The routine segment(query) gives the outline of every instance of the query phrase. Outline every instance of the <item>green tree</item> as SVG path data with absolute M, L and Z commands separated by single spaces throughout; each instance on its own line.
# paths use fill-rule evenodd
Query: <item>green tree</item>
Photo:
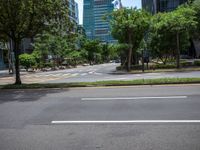
M 120 58 L 119 55 L 120 57 L 120 52 L 117 46 L 119 45 L 116 43 L 114 44 L 108 44 L 108 48 L 109 58 L 110 60 L 115 59 L 119 59 Z
M 126 62 L 127 53 L 129 48 L 129 45 L 127 44 L 122 44 L 116 43 L 114 44 L 110 44 L 109 46 L 109 50 L 111 54 L 110 54 L 112 59 L 117 59 L 121 58 L 121 63 L 123 67 L 124 67 L 124 66 Z
M 26 70 L 27 72 L 29 68 L 36 64 L 36 60 L 35 60 L 34 56 L 33 56 L 29 54 L 22 54 L 19 56 L 20 64 L 20 65 L 24 66 Z
M 195 34 L 196 38 L 200 39 L 200 0 L 196 0 L 192 3 L 192 7 L 196 12 L 196 21 L 198 22 L 197 27 L 197 31 L 196 29 L 197 33 L 196 31 Z
M 147 43 L 148 49 L 152 50 L 151 51 L 151 55 L 156 58 L 158 58 L 165 64 L 168 59 L 174 57 L 176 53 L 176 47 L 177 49 L 176 42 L 176 32 L 170 31 L 165 27 L 167 26 L 158 26 L 158 24 L 162 21 L 167 21 L 165 20 L 164 20 L 166 15 L 168 15 L 168 13 L 158 13 L 152 17 L 151 22 L 150 29 L 147 37 Z M 188 31 L 186 31 L 180 33 L 180 49 L 182 50 L 186 50 L 189 46 L 190 45 L 189 40 L 190 36 Z
M 91 65 L 93 62 L 97 62 L 97 58 L 98 59 L 100 55 L 99 54 L 101 53 L 101 49 L 100 42 L 97 40 L 85 40 L 84 44 L 83 42 L 83 47 L 86 53 L 85 55 L 87 58 L 87 59 Z
M 191 8 L 187 6 L 189 5 L 184 5 L 186 6 L 181 6 L 174 11 L 170 12 L 164 14 L 160 20 L 156 25 L 156 28 L 161 29 L 159 28 L 165 29 L 166 32 L 170 33 L 175 34 L 176 42 L 176 60 L 177 68 L 180 68 L 180 38 L 181 34 L 194 30 L 194 27 L 195 29 L 197 22 L 195 21 L 196 17 L 195 16 L 196 12 Z
M 127 71 L 130 71 L 132 62 L 132 56 L 134 56 L 134 63 L 136 63 L 136 52 L 143 38 L 145 33 L 148 29 L 149 25 L 149 17 L 150 17 L 148 13 L 142 10 L 134 8 L 129 9 L 127 8 L 123 8 L 113 12 L 111 15 L 111 25 L 112 33 L 113 37 L 119 41 L 119 43 L 125 43 L 129 45 L 129 48 L 127 56 Z
M 2 34 L 11 39 L 12 39 L 14 46 L 15 59 L 16 79 L 15 84 L 21 84 L 19 65 L 20 44 L 22 39 L 25 38 L 29 37 L 33 37 L 37 34 L 42 32 L 43 30 L 48 29 L 49 25 L 48 21 L 49 22 L 55 15 L 59 15 L 59 16 L 63 15 L 65 10 L 62 9 L 62 5 L 63 1 L 61 0 L 0 0 L 0 34 Z

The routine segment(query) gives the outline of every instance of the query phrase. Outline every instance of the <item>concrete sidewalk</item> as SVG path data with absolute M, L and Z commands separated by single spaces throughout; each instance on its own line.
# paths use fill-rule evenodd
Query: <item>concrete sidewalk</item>
M 13 74 L 9 74 L 8 70 L 0 70 L 0 77 L 9 76 Z
M 11 73 L 11 75 L 8 70 L 0 70 L 0 78 L 7 77 L 11 77 L 16 75 Z M 22 75 L 26 75 L 30 73 L 28 72 L 27 72 L 21 71 L 20 74 Z

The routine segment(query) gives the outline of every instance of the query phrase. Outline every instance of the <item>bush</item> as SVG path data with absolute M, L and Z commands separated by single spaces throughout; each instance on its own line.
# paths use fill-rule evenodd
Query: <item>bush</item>
M 131 68 L 131 70 L 142 70 L 142 65 L 132 65 Z M 116 70 L 126 70 L 127 69 L 126 66 L 122 67 L 123 66 L 118 66 L 117 65 Z M 146 67 L 146 66 L 145 65 L 145 67 Z
M 24 67 L 25 67 L 26 70 L 29 71 L 27 70 L 36 64 L 35 58 L 31 55 L 29 54 L 22 54 L 19 56 L 20 64 L 21 65 Z
M 180 66 L 184 67 L 188 67 L 193 66 L 193 63 L 192 62 L 184 61 L 179 63 L 182 65 Z
M 156 69 L 171 69 L 176 68 L 176 65 L 174 64 L 158 64 L 151 66 L 151 68 Z
M 116 70 L 120 71 L 118 70 L 123 70 L 122 66 L 120 66 L 122 65 L 118 66 L 117 65 Z
M 195 66 L 200 66 L 200 60 L 195 60 L 194 63 Z
M 142 70 L 142 65 L 133 65 L 132 64 L 131 69 L 136 70 Z
M 44 66 L 46 68 L 50 68 L 54 67 L 54 64 L 51 62 L 47 63 L 45 63 Z

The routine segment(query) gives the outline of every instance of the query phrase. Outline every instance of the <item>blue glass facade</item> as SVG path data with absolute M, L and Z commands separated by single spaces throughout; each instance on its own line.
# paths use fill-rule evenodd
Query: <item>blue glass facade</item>
M 178 7 L 180 5 L 186 2 L 188 0 L 159 0 L 159 3 L 157 5 L 157 10 L 160 12 L 171 11 Z
M 159 12 L 164 12 L 171 11 L 178 7 L 180 5 L 188 1 L 186 0 L 142 0 L 142 8 L 146 9 L 148 11 L 154 13 L 152 14 Z
M 79 20 L 78 19 L 78 3 L 75 2 L 75 0 L 67 0 L 68 3 L 69 15 L 70 20 L 75 23 L 78 24 Z
M 114 8 L 114 6 L 112 3 L 113 0 L 84 0 L 84 7 L 83 20 L 83 24 L 86 34 L 86 36 L 90 39 L 98 39 L 103 42 L 107 42 L 110 43 L 114 42 L 114 40 L 111 35 L 110 29 L 109 22 L 108 20 L 104 20 L 103 17 L 107 14 L 112 12 Z

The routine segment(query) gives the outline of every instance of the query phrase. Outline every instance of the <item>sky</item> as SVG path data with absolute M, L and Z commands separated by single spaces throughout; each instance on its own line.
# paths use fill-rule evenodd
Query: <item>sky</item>
M 122 5 L 126 7 L 134 7 L 141 8 L 141 0 L 120 0 L 122 1 Z M 74 0 L 78 3 L 79 7 L 79 23 L 82 24 L 83 22 L 83 0 Z

